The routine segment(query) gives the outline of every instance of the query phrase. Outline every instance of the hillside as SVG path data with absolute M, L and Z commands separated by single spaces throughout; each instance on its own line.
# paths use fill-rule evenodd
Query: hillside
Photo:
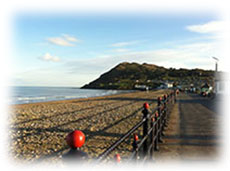
M 152 89 L 156 88 L 164 82 L 171 82 L 175 85 L 181 84 L 185 85 L 194 84 L 201 84 L 205 82 L 211 83 L 213 79 L 214 72 L 209 70 L 195 69 L 179 69 L 169 68 L 169 69 L 162 67 L 156 65 L 143 63 L 143 64 L 123 62 L 116 66 L 109 71 L 103 74 L 97 79 L 83 86 L 82 88 L 99 89 L 120 89 L 122 90 L 135 89 L 135 85 L 144 85 L 148 86 Z

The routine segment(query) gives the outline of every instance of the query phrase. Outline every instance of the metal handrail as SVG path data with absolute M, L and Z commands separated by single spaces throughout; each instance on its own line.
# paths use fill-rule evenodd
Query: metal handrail
M 146 149 L 147 155 L 153 148 L 153 146 L 156 140 L 159 140 L 163 131 L 167 117 L 167 104 L 173 97 L 175 102 L 176 101 L 176 97 L 175 93 L 176 92 L 172 93 L 168 96 L 164 95 L 164 99 L 162 100 L 158 98 L 158 106 L 151 110 L 151 112 L 150 114 L 146 107 L 143 111 L 144 116 L 140 122 L 139 122 L 134 126 L 118 140 L 115 142 L 101 154 L 98 156 L 97 161 L 97 162 L 101 162 L 103 160 L 116 148 L 127 138 L 133 133 L 141 126 L 149 123 L 147 123 L 150 118 L 153 118 L 153 115 L 158 111 L 160 116 L 157 118 L 156 119 L 154 123 L 152 124 L 150 129 L 148 129 L 148 125 L 146 129 L 147 129 L 147 132 L 145 132 L 142 138 L 142 139 L 137 145 L 130 156 L 131 159 L 137 154 L 140 149 L 146 142 L 152 132 L 152 134 L 151 145 Z M 153 130 L 154 132 L 156 126 L 159 128 L 155 133 L 154 137 L 153 135 Z M 146 112 L 148 113 L 144 113 L 144 112 Z M 162 107 L 163 105 L 163 109 Z
M 111 152 L 119 145 L 128 137 L 134 132 L 136 131 L 136 129 L 140 127 L 146 120 L 146 118 L 144 118 L 132 128 L 124 135 L 118 140 L 113 144 L 105 151 L 100 155 L 99 156 L 97 161 L 100 162 L 102 160 Z

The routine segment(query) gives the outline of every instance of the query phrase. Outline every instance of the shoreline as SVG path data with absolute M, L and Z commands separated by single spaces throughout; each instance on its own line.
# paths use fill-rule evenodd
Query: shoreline
M 56 100 L 45 101 L 37 102 L 26 103 L 18 104 L 9 104 L 9 106 L 18 106 L 25 105 L 40 104 L 55 103 L 63 102 L 63 103 L 72 101 L 89 100 L 100 98 L 106 98 L 112 96 L 120 95 L 125 94 L 135 93 L 138 92 L 143 92 L 141 91 L 129 90 L 132 92 L 122 92 L 114 94 L 106 95 L 97 96 L 87 97 L 82 97 L 70 99 Z M 125 89 L 124 91 L 126 91 Z M 154 89 L 153 91 L 155 91 Z

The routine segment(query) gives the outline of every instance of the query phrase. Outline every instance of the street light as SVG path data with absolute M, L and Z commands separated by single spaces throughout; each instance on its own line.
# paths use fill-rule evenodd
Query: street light
M 216 94 L 217 92 L 217 88 L 218 90 L 217 85 L 217 75 L 218 67 L 218 63 L 219 59 L 215 57 L 211 57 L 215 60 L 216 64 L 215 62 L 215 75 L 213 83 L 214 91 Z
M 215 70 L 217 73 L 218 69 L 218 63 L 219 59 L 215 57 L 211 57 L 216 61 L 215 66 Z

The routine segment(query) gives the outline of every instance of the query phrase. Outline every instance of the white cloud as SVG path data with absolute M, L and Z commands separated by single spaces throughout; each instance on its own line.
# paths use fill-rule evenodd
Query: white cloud
M 72 36 L 66 35 L 68 34 L 63 34 L 62 37 L 55 37 L 47 38 L 48 42 L 49 42 L 56 45 L 63 46 L 74 46 L 76 45 L 71 42 L 76 42 L 80 41 L 76 38 Z
M 130 41 L 128 42 L 121 42 L 115 43 L 110 46 L 114 47 L 121 47 L 128 46 L 138 43 L 138 41 Z
M 72 36 L 65 34 L 63 34 L 63 36 L 67 41 L 72 42 L 77 42 L 80 41 L 76 38 Z
M 225 27 L 225 23 L 222 21 L 212 21 L 204 24 L 196 25 L 191 25 L 186 27 L 186 29 L 193 32 L 202 33 L 217 33 L 223 31 Z
M 60 58 L 55 56 L 52 56 L 48 53 L 46 53 L 46 54 L 38 58 L 44 61 L 58 62 L 60 61 Z
M 121 53 L 125 52 L 129 52 L 131 50 L 124 48 L 117 48 L 119 49 L 114 49 L 111 51 Z

